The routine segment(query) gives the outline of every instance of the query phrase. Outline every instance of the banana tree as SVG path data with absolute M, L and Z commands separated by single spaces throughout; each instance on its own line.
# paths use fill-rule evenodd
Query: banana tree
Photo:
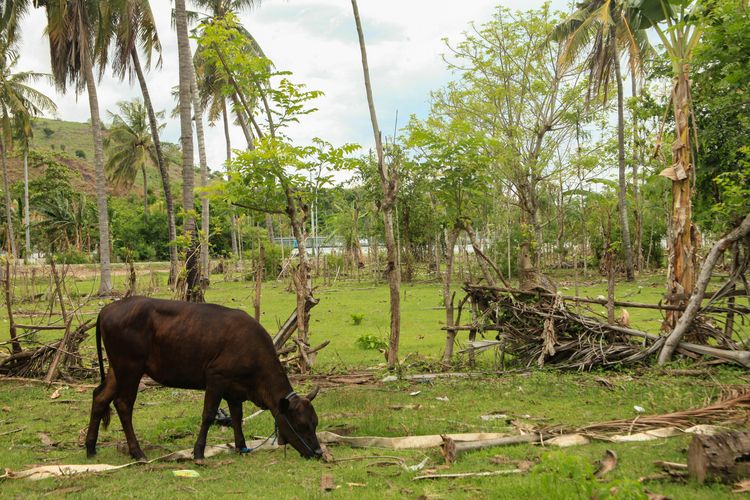
M 692 192 L 695 175 L 693 151 L 697 144 L 690 85 L 690 65 L 694 52 L 703 32 L 701 12 L 703 6 L 700 1 L 682 0 L 634 0 L 630 5 L 628 18 L 632 20 L 633 29 L 647 30 L 651 29 L 658 35 L 671 62 L 673 73 L 673 86 L 671 96 L 675 126 L 675 139 L 671 146 L 673 163 L 659 174 L 672 181 L 671 234 L 669 245 L 667 288 L 667 300 L 670 305 L 685 305 L 695 287 L 697 262 L 696 253 L 700 242 L 697 227 L 693 224 L 692 205 Z M 666 317 L 665 328 L 673 329 L 679 317 L 679 312 L 670 311 Z

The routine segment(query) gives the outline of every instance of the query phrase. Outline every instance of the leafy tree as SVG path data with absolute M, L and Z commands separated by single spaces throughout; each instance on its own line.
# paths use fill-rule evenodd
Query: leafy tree
M 14 73 L 14 68 L 18 60 L 18 55 L 14 47 L 8 40 L 12 30 L 6 27 L 5 31 L 0 34 L 0 161 L 2 162 L 3 188 L 5 200 L 6 230 L 11 254 L 15 259 L 17 252 L 11 215 L 11 205 L 7 165 L 7 150 L 12 148 L 14 131 L 20 134 L 24 150 L 28 150 L 28 138 L 32 136 L 31 118 L 46 111 L 52 111 L 56 109 L 54 102 L 45 95 L 31 86 L 38 81 L 45 79 L 49 75 L 28 71 Z M 28 229 L 28 210 L 25 217 L 26 237 L 26 255 L 30 254 L 30 239 Z M 24 161 L 24 175 L 26 186 L 28 182 L 28 166 Z M 28 197 L 26 196 L 25 207 L 28 207 Z
M 44 7 L 47 15 L 47 23 L 46 32 L 49 39 L 52 71 L 56 85 L 61 92 L 66 92 L 69 84 L 73 85 L 75 92 L 80 94 L 85 88 L 88 94 L 93 138 L 97 204 L 98 210 L 99 248 L 101 273 L 99 295 L 109 295 L 112 289 L 110 266 L 109 228 L 102 131 L 95 77 L 93 67 L 97 44 L 101 45 L 106 36 L 102 38 L 111 27 L 103 24 L 101 14 L 107 3 L 100 0 L 35 0 L 35 5 Z
M 158 161 L 156 149 L 152 141 L 152 137 L 148 123 L 148 113 L 142 102 L 138 99 L 133 101 L 117 103 L 121 114 L 110 113 L 112 120 L 112 124 L 109 135 L 105 143 L 108 148 L 108 156 L 105 168 L 110 182 L 117 186 L 131 187 L 134 182 L 136 175 L 141 172 L 143 180 L 143 193 L 144 215 L 148 215 L 148 190 L 146 170 L 147 163 L 157 165 Z M 158 118 L 163 118 L 163 114 L 157 114 Z
M 672 207 L 670 221 L 669 261 L 667 283 L 667 302 L 673 305 L 684 305 L 693 291 L 697 273 L 698 232 L 693 222 L 692 190 L 695 174 L 693 154 L 695 126 L 691 119 L 693 105 L 691 97 L 690 69 L 694 53 L 705 27 L 705 21 L 702 15 L 702 3 L 694 0 L 643 0 L 632 4 L 628 15 L 634 29 L 644 30 L 651 29 L 657 34 L 671 62 L 674 82 L 671 96 L 675 126 L 675 140 L 672 144 L 672 164 L 659 174 L 672 180 Z M 668 311 L 665 327 L 673 328 L 679 315 L 673 311 Z M 660 356 L 660 363 L 672 355 L 664 350 Z
M 138 47 L 140 46 L 146 57 L 146 69 L 150 68 L 155 53 L 158 57 L 156 66 L 161 67 L 161 45 L 158 35 L 154 18 L 148 0 L 116 0 L 109 3 L 108 8 L 105 13 L 109 21 L 104 23 L 115 26 L 108 34 L 113 37 L 114 47 L 114 57 L 113 66 L 115 75 L 122 79 L 127 75 L 131 80 L 134 72 L 138 80 L 144 104 L 148 114 L 148 121 L 157 165 L 161 178 L 167 213 L 167 222 L 171 244 L 170 249 L 170 283 L 175 283 L 178 264 L 176 241 L 177 236 L 174 203 L 171 189 L 168 163 L 163 152 L 159 135 L 160 127 L 157 120 L 157 114 L 154 110 L 140 58 Z M 107 50 L 100 52 L 100 58 L 106 58 Z M 106 59 L 99 63 L 106 67 Z
M 555 28 L 552 37 L 558 40 L 564 40 L 565 44 L 560 61 L 564 65 L 570 65 L 581 53 L 585 53 L 585 65 L 588 69 L 589 94 L 603 94 L 606 99 L 610 82 L 613 78 L 616 85 L 617 103 L 618 173 L 619 180 L 618 205 L 625 258 L 627 281 L 634 281 L 633 256 L 628 219 L 625 152 L 625 135 L 623 79 L 621 67 L 621 54 L 626 51 L 630 57 L 631 77 L 635 78 L 640 65 L 641 48 L 649 43 L 641 31 L 632 31 L 626 18 L 627 4 L 626 0 L 589 0 L 577 5 L 577 10 Z
M 750 143 L 750 95 L 747 91 L 750 86 L 750 74 L 747 70 L 750 65 L 750 12 L 744 0 L 716 2 L 714 9 L 707 16 L 707 25 L 701 43 L 696 47 L 692 74 L 695 115 L 700 127 L 699 139 L 700 147 L 697 152 L 696 186 L 695 199 L 697 216 L 701 222 L 701 227 L 715 234 L 725 231 L 728 227 L 741 221 L 722 216 L 717 220 L 713 207 L 718 203 L 725 207 L 735 203 L 724 199 L 727 185 L 725 181 L 732 178 L 734 172 L 741 173 L 741 165 L 747 161 L 746 151 L 742 149 Z M 718 177 L 722 178 L 719 183 L 713 181 Z

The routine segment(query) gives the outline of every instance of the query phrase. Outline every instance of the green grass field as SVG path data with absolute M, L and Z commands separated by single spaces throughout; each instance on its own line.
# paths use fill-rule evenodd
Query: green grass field
M 223 455 L 207 459 L 205 467 L 187 463 L 153 463 L 102 474 L 31 481 L 7 479 L 0 484 L 0 497 L 9 498 L 74 495 L 78 497 L 248 496 L 286 498 L 352 497 L 467 498 L 603 498 L 615 491 L 614 498 L 647 498 L 637 479 L 657 472 L 652 460 L 685 462 L 690 436 L 633 444 L 600 443 L 558 450 L 529 445 L 500 447 L 463 454 L 449 469 L 441 469 L 443 461 L 437 449 L 400 451 L 330 446 L 335 463 L 304 461 L 293 449 L 256 452 L 247 456 Z M 470 378 L 436 380 L 426 383 L 404 381 L 325 387 L 314 403 L 320 417 L 320 429 L 360 436 L 394 436 L 470 432 L 518 433 L 505 419 L 485 421 L 480 416 L 500 411 L 522 426 L 581 426 L 593 422 L 636 417 L 635 404 L 652 414 L 701 406 L 719 397 L 724 388 L 747 386 L 746 372 L 732 367 L 711 368 L 709 377 L 679 377 L 657 368 L 643 368 L 591 373 L 562 373 L 550 370 L 518 371 L 494 375 L 492 354 L 480 355 L 477 370 Z M 131 460 L 117 449 L 125 440 L 116 417 L 109 430 L 101 432 L 99 455 L 90 461 L 78 443 L 80 431 L 87 425 L 91 391 L 64 386 L 58 399 L 49 399 L 56 387 L 21 381 L 0 381 L 0 466 L 16 471 L 33 465 L 90 463 L 125 464 Z M 317 288 L 320 304 L 312 310 L 311 332 L 313 345 L 331 339 L 316 361 L 315 373 L 344 372 L 372 368 L 379 379 L 387 374 L 380 351 L 361 349 L 356 340 L 364 335 L 386 338 L 388 319 L 387 287 L 362 281 Z M 154 387 L 139 394 L 134 415 L 134 427 L 149 458 L 192 447 L 202 406 L 201 392 Z M 407 374 L 435 367 L 444 346 L 439 286 L 433 282 L 403 286 L 401 359 Z M 414 481 L 419 472 L 404 470 L 381 456 L 397 457 L 410 467 L 427 458 L 426 469 L 452 473 L 490 471 L 513 467 L 495 462 L 524 459 L 537 463 L 529 474 L 459 479 Z M 644 484 L 647 490 L 674 498 L 731 498 L 730 486 L 661 481 Z M 283 283 L 266 283 L 263 298 L 263 323 L 272 333 L 291 311 L 295 300 Z M 216 275 L 206 300 L 252 311 L 252 283 L 224 282 Z M 644 276 L 636 285 L 620 286 L 618 299 L 656 303 L 662 291 L 663 276 Z M 602 483 L 588 479 L 587 473 L 607 448 L 619 456 L 619 465 Z M 245 434 L 265 437 L 274 429 L 270 416 L 264 414 L 245 423 Z M 631 311 L 632 326 L 656 332 L 660 321 L 656 315 Z M 209 434 L 209 445 L 233 442 L 231 430 L 213 427 Z M 605 284 L 596 281 L 579 288 L 580 295 L 602 295 Z M 72 292 L 84 295 L 95 287 L 89 280 L 68 283 Z M 332 475 L 337 489 L 330 492 L 320 491 L 322 475 Z M 175 478 L 176 469 L 195 469 L 199 478 Z M 93 362 L 93 344 L 89 338 L 83 350 Z M 94 302 L 83 309 L 92 316 L 100 305 Z M 297 390 L 308 390 L 311 384 L 302 380 Z M 606 376 L 611 388 L 595 381 Z M 357 326 L 351 315 L 364 316 Z M 7 321 L 0 332 L 7 339 Z M 256 410 L 247 402 L 246 415 Z M 162 285 L 159 296 L 169 296 Z M 44 444 L 46 435 L 55 445 Z

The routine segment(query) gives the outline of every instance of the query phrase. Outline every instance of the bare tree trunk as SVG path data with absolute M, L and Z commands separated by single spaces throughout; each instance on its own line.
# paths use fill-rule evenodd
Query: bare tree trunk
M 200 262 L 198 248 L 198 241 L 194 216 L 194 171 L 193 162 L 194 156 L 191 113 L 191 76 L 193 71 L 190 51 L 185 4 L 185 0 L 175 0 L 175 22 L 177 31 L 179 64 L 179 100 L 183 170 L 183 207 L 185 214 L 183 226 L 185 235 L 189 238 L 190 242 L 187 254 L 186 269 L 186 285 L 185 300 L 192 302 L 203 302 L 203 293 L 200 283 Z
M 28 260 L 31 256 L 30 224 L 29 190 L 28 165 L 28 153 L 29 147 L 27 139 L 24 139 L 24 219 L 25 241 L 25 259 Z
M 13 354 L 23 351 L 17 338 L 16 329 L 14 320 L 12 306 L 13 308 L 13 287 L 11 281 L 10 259 L 5 259 L 5 275 L 3 281 L 5 297 L 5 301 L 8 315 L 9 327 L 9 331 Z
M 143 188 L 144 206 L 144 215 L 147 216 L 149 215 L 148 190 L 147 176 L 146 174 L 145 163 L 142 167 Z
M 10 186 L 9 182 L 5 147 L 4 142 L 4 138 L 0 137 L 0 158 L 2 162 L 3 188 L 5 204 L 6 224 L 6 232 L 10 254 L 14 261 L 17 257 L 17 252 L 13 229 L 12 212 L 12 204 L 10 196 Z
M 488 265 L 489 257 L 487 257 L 481 249 L 473 227 L 471 221 L 467 220 L 462 223 L 463 228 L 468 235 L 473 248 L 476 259 L 480 267 L 486 282 L 488 286 L 495 286 L 496 283 Z M 496 265 L 493 262 L 491 265 L 496 272 L 499 272 Z
M 261 320 L 261 306 L 262 286 L 265 270 L 265 248 L 259 237 L 259 247 L 258 260 L 256 270 L 255 295 L 253 300 L 255 318 L 259 323 Z
M 274 229 L 273 224 L 273 216 L 269 213 L 265 214 L 265 224 L 270 242 L 273 244 L 275 237 Z
M 660 353 L 658 361 L 661 366 L 669 361 L 682 338 L 689 329 L 699 310 L 714 268 L 720 256 L 735 242 L 750 236 L 750 214 L 748 214 L 740 225 L 713 245 L 702 267 L 693 292 L 682 315 L 679 319 L 674 329 L 669 335 Z
M 206 188 L 208 180 L 208 171 L 203 123 L 203 111 L 198 93 L 195 71 L 194 65 L 191 65 L 191 92 L 193 107 L 193 116 L 195 124 L 199 153 L 200 175 L 201 188 Z M 201 228 L 200 251 L 202 276 L 210 278 L 209 255 L 210 213 L 209 199 L 205 194 L 201 194 Z
M 226 99 L 222 97 L 222 114 L 226 147 L 226 159 L 227 179 L 229 176 L 229 170 L 232 157 L 232 152 L 229 122 L 229 116 L 226 104 Z M 236 260 L 238 254 L 237 233 L 235 209 L 231 204 L 229 209 L 230 215 L 230 232 L 232 255 Z
M 244 115 L 240 110 L 240 104 L 238 99 L 236 95 L 232 95 L 231 97 L 235 111 L 236 117 L 247 143 L 249 149 L 253 149 L 253 138 L 246 119 Z
M 393 216 L 398 188 L 398 181 L 397 174 L 394 169 L 388 167 L 385 162 L 380 130 L 378 125 L 371 85 L 364 36 L 356 0 L 352 0 L 353 12 L 359 40 L 366 91 L 376 148 L 380 178 L 383 191 L 383 201 L 381 205 L 383 212 L 388 262 L 387 266 L 390 294 L 390 334 L 388 356 L 388 368 L 393 370 L 398 362 L 398 354 L 400 331 L 400 272 L 393 223 Z
M 136 48 L 134 47 L 131 52 L 131 56 L 148 114 L 153 144 L 155 148 L 158 166 L 162 183 L 162 187 L 164 194 L 167 213 L 168 230 L 169 238 L 170 268 L 169 283 L 174 285 L 176 282 L 179 264 L 176 242 L 177 235 L 176 228 L 174 203 L 171 188 L 168 167 L 164 158 L 163 152 L 159 135 L 159 127 L 156 117 L 145 77 L 141 66 Z
M 669 248 L 669 261 L 667 283 L 667 297 L 669 305 L 683 305 L 693 293 L 695 285 L 697 262 L 696 254 L 699 246 L 698 231 L 692 221 L 692 184 L 694 175 L 689 121 L 690 117 L 690 93 L 689 68 L 687 64 L 682 64 L 673 89 L 673 103 L 676 128 L 676 139 L 672 147 L 674 164 L 660 174 L 672 179 L 672 208 L 670 221 L 671 233 Z M 675 311 L 668 311 L 665 326 L 670 329 L 676 327 L 680 314 Z
M 98 213 L 99 241 L 101 276 L 99 290 L 99 296 L 108 296 L 112 291 L 112 283 L 110 267 L 110 240 L 106 184 L 102 135 L 98 99 L 92 62 L 85 58 L 81 59 L 86 82 L 91 116 L 91 121 L 94 149 L 95 178 Z
M 617 128 L 618 148 L 618 178 L 619 182 L 618 199 L 618 206 L 622 236 L 623 246 L 623 251 L 625 255 L 626 275 L 627 281 L 634 281 L 633 255 L 629 227 L 627 205 L 627 192 L 624 135 L 624 95 L 619 55 L 615 53 L 614 62 L 615 74 L 617 89 L 618 124 Z M 610 28 L 612 37 L 616 34 L 614 26 Z
M 452 357 L 455 340 L 456 331 L 449 329 L 454 326 L 454 320 L 453 301 L 451 295 L 451 287 L 454 259 L 454 251 L 459 231 L 455 228 L 449 228 L 446 233 L 446 247 L 445 262 L 446 260 L 445 272 L 443 276 L 443 299 L 446 315 L 446 344 L 443 357 L 443 363 L 449 363 Z
M 642 210 L 639 188 L 639 168 L 641 161 L 639 133 L 638 126 L 637 103 L 633 103 L 635 107 L 632 114 L 633 126 L 633 157 L 632 161 L 634 213 L 635 229 L 635 247 L 634 251 L 635 267 L 639 272 L 643 270 L 643 253 L 642 249 L 643 245 Z M 638 82 L 636 77 L 631 75 L 632 96 L 634 100 L 638 100 Z

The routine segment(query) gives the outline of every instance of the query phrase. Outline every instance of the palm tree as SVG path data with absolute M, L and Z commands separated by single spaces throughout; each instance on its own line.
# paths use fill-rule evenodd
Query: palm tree
M 123 80 L 127 76 L 131 81 L 134 72 L 138 80 L 148 117 L 152 142 L 155 152 L 156 164 L 159 170 L 165 199 L 170 243 L 170 283 L 175 283 L 178 266 L 178 256 L 176 242 L 177 237 L 174 205 L 167 162 L 164 156 L 159 135 L 160 126 L 157 121 L 157 114 L 154 110 L 139 54 L 139 45 L 146 57 L 146 69 L 150 68 L 154 52 L 159 56 L 156 62 L 158 68 L 161 64 L 161 46 L 156 29 L 155 22 L 148 0 L 114 0 L 108 4 L 108 9 L 104 14 L 109 20 L 104 25 L 113 25 L 115 29 L 108 31 L 114 41 L 114 56 L 113 67 L 116 76 Z M 106 67 L 107 50 L 99 53 L 100 67 Z M 103 42 L 102 47 L 109 45 Z
M 27 144 L 32 133 L 31 122 L 31 117 L 56 109 L 55 104 L 45 95 L 29 86 L 41 79 L 48 78 L 48 75 L 26 71 L 13 74 L 13 69 L 17 62 L 18 56 L 13 46 L 7 42 L 8 31 L 0 35 L 0 160 L 2 164 L 4 197 L 5 197 L 7 233 L 11 254 L 15 259 L 17 255 L 17 250 L 13 232 L 12 215 L 8 175 L 6 160 L 6 150 L 12 147 L 13 129 L 20 130 Z M 26 194 L 25 208 L 27 214 L 26 219 L 28 225 L 28 198 Z M 27 225 L 26 255 L 29 253 L 28 228 Z M 25 178 L 27 179 L 27 166 L 25 162 Z M 28 184 L 26 180 L 26 193 Z
M 203 302 L 203 295 L 200 285 L 200 264 L 196 250 L 196 232 L 195 219 L 193 214 L 194 206 L 194 178 L 193 157 L 194 153 L 191 117 L 191 86 L 193 70 L 191 53 L 189 41 L 185 0 L 175 0 L 175 22 L 177 34 L 179 63 L 179 100 L 181 133 L 183 188 L 183 205 L 185 212 L 183 230 L 190 240 L 186 265 L 187 270 L 185 299 L 194 302 Z
M 138 173 L 142 174 L 143 182 L 144 214 L 148 215 L 148 190 L 146 170 L 147 163 L 158 164 L 157 152 L 153 142 L 149 124 L 148 113 L 143 103 L 139 98 L 133 101 L 117 103 L 121 114 L 110 114 L 112 118 L 112 126 L 109 131 L 109 135 L 105 142 L 108 155 L 105 167 L 108 180 L 116 186 L 122 186 L 128 188 L 132 186 Z M 157 118 L 163 118 L 163 113 L 158 113 Z
M 627 211 L 627 192 L 624 135 L 624 105 L 623 80 L 621 66 L 621 53 L 626 50 L 630 57 L 631 69 L 635 70 L 639 67 L 640 49 L 646 42 L 642 32 L 632 32 L 626 17 L 626 4 L 624 0 L 589 0 L 578 4 L 578 9 L 557 27 L 553 33 L 552 38 L 566 41 L 560 62 L 562 66 L 570 65 L 582 52 L 588 51 L 585 61 L 589 74 L 589 99 L 592 94 L 603 95 L 606 101 L 610 81 L 614 76 L 617 92 L 618 175 L 619 179 L 618 205 L 626 265 L 627 281 L 634 281 L 633 255 Z
M 107 36 L 102 37 L 110 27 L 102 24 L 101 12 L 108 2 L 101 0 L 35 0 L 35 5 L 45 7 L 48 21 L 46 29 L 50 45 L 50 54 L 53 77 L 56 85 L 61 92 L 65 93 L 69 84 L 73 84 L 76 95 L 86 89 L 88 96 L 94 145 L 94 159 L 98 215 L 99 243 L 101 274 L 99 295 L 109 295 L 113 289 L 110 268 L 110 243 L 103 141 L 94 67 L 95 48 L 102 45 Z

